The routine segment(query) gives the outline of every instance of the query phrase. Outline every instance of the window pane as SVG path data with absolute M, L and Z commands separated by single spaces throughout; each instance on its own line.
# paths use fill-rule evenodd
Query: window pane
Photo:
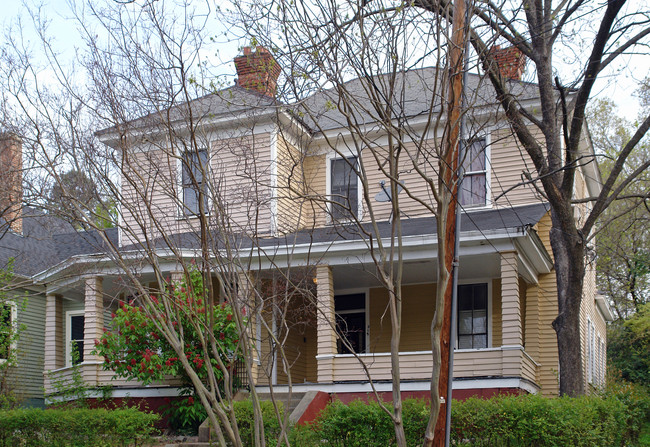
M 487 348 L 487 336 L 485 335 L 474 335 L 473 338 L 473 344 L 472 348 L 475 349 L 483 349 Z
M 0 305 L 0 359 L 8 359 L 10 349 L 12 332 L 11 313 L 11 306 L 4 304 L 6 305 Z
M 183 187 L 183 200 L 185 208 L 185 212 L 191 214 L 197 214 L 199 210 L 198 201 L 198 191 L 192 187 Z
M 472 310 L 472 290 L 471 286 L 460 285 L 458 289 L 458 302 L 459 310 Z
M 335 301 L 335 309 L 337 312 L 340 311 L 348 310 L 365 309 L 365 294 L 362 293 L 360 294 L 336 295 L 334 299 Z
M 473 327 L 473 333 L 478 334 L 487 332 L 487 325 L 486 310 L 474 310 Z
M 77 341 L 71 341 L 71 352 L 73 352 L 71 360 L 72 365 L 83 362 L 84 352 L 84 343 L 82 339 Z
M 352 349 L 351 351 L 342 340 L 338 340 L 338 352 L 342 354 L 350 353 L 354 352 L 359 353 L 365 352 L 365 329 L 366 325 L 365 320 L 365 312 L 359 312 L 361 313 L 340 314 L 336 316 L 338 330 L 340 337 L 347 340 Z
M 480 139 L 475 141 L 471 144 L 468 156 L 470 157 L 467 164 L 468 168 L 467 170 L 472 172 L 479 171 L 484 171 L 486 166 L 485 159 L 485 139 Z
M 348 219 L 352 216 L 357 216 L 358 212 L 358 180 L 355 172 L 353 168 L 356 162 L 356 157 L 351 157 L 347 159 L 335 159 L 331 161 L 331 199 L 334 203 L 332 205 L 332 217 L 334 220 L 341 219 Z
M 84 336 L 84 315 L 78 315 L 76 316 L 71 316 L 70 320 L 71 324 L 71 340 L 83 340 Z
M 474 286 L 473 285 L 474 305 L 474 309 L 483 309 L 487 310 L 487 284 L 479 284 Z
M 204 203 L 203 201 L 204 209 L 207 211 L 208 202 L 207 197 L 207 182 L 204 182 L 203 173 L 209 170 L 207 152 L 208 151 L 202 150 L 198 152 L 188 152 L 183 155 L 182 172 L 183 199 L 184 207 L 184 212 L 188 214 L 197 214 L 199 210 L 198 202 L 199 190 L 203 191 Z
M 471 349 L 472 347 L 472 337 L 471 335 L 469 336 L 465 335 L 463 336 L 459 336 L 459 349 Z
M 472 195 L 471 204 L 481 204 L 481 205 L 486 203 L 486 179 L 485 174 L 475 174 L 469 177 L 471 186 L 471 193 Z
M 472 334 L 472 310 L 459 312 L 459 328 L 458 330 L 459 334 Z

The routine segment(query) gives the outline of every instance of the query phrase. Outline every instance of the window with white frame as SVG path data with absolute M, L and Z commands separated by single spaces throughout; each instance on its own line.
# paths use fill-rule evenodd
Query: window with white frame
M 66 337 L 66 362 L 67 366 L 71 366 L 83 362 L 84 358 L 84 329 L 85 319 L 83 311 L 72 311 L 67 312 Z
M 461 148 L 461 158 L 463 173 L 463 177 L 459 194 L 459 201 L 462 206 L 483 206 L 487 205 L 488 195 L 487 166 L 488 166 L 487 153 L 487 142 L 485 137 L 462 141 Z
M 601 359 L 600 359 L 601 381 L 601 385 L 605 385 L 606 375 L 606 348 L 605 343 L 603 339 L 600 339 Z
M 594 383 L 595 371 L 596 360 L 595 359 L 595 328 L 591 320 L 589 318 L 587 321 L 587 375 L 589 383 Z
M 353 217 L 358 217 L 359 206 L 358 201 L 359 197 L 358 192 L 358 178 L 356 172 L 357 157 L 351 157 L 330 159 L 330 183 L 331 217 L 333 222 L 341 220 L 349 220 Z
M 466 284 L 458 286 L 458 316 L 457 323 L 458 345 L 458 349 L 480 349 L 488 347 L 488 287 L 487 283 L 480 283 L 478 284 Z
M 14 302 L 5 302 L 0 304 L 0 362 L 5 361 L 9 359 L 12 351 L 15 347 L 16 323 L 16 307 Z
M 207 182 L 203 174 L 209 172 L 208 165 L 208 155 L 207 150 L 199 150 L 197 151 L 188 151 L 183 154 L 182 165 L 182 177 L 181 181 L 182 185 L 183 213 L 189 215 L 195 215 L 199 213 L 199 201 L 200 193 L 202 193 L 203 203 L 203 209 L 207 214 L 208 206 L 208 197 Z
M 339 354 L 360 353 L 366 352 L 366 293 L 355 293 L 353 294 L 337 295 L 334 297 L 336 318 L 337 332 L 339 336 L 337 344 Z

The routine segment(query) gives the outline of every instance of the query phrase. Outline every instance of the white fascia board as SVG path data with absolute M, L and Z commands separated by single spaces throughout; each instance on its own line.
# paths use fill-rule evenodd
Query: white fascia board
M 353 240 L 349 241 L 332 241 L 291 246 L 280 246 L 256 249 L 255 255 L 240 253 L 240 257 L 250 256 L 264 268 L 285 266 L 286 261 L 291 260 L 292 265 L 297 265 L 302 260 L 308 261 L 321 260 L 331 265 L 348 265 L 352 262 L 357 263 L 368 263 L 373 261 L 368 252 L 368 243 L 363 240 Z M 511 251 L 514 247 L 512 239 L 516 237 L 526 237 L 527 234 L 517 231 L 510 231 L 506 229 L 480 232 L 476 231 L 463 233 L 461 239 L 461 250 L 460 257 L 465 256 L 496 253 L 502 251 Z M 408 261 L 424 259 L 428 260 L 437 258 L 437 236 L 433 234 L 408 236 L 402 238 L 403 260 Z M 383 242 L 388 245 L 391 241 L 386 238 Z M 481 244 L 489 239 L 490 244 Z
M 203 130 L 210 131 L 215 131 L 221 129 L 230 129 L 247 125 L 254 124 L 256 125 L 247 130 L 261 128 L 262 124 L 270 123 L 274 123 L 274 119 L 279 113 L 283 114 L 286 112 L 276 110 L 272 109 L 257 112 L 253 114 L 245 112 L 234 113 L 230 115 L 200 118 L 198 123 Z M 168 134 L 167 129 L 162 132 L 158 126 L 150 125 L 133 129 L 128 131 L 128 136 L 129 140 L 133 140 L 132 144 L 141 144 L 149 139 L 154 140 L 162 139 L 166 138 Z M 119 148 L 120 136 L 117 132 L 109 132 L 109 133 L 98 135 L 98 139 L 103 143 L 113 148 Z M 183 136 L 189 133 L 187 122 L 186 120 L 181 119 L 170 123 L 169 124 L 176 134 Z M 259 129 L 254 133 L 263 133 Z
M 536 232 L 532 231 L 526 231 L 529 237 L 525 238 L 520 238 L 516 240 L 517 249 L 520 259 L 525 267 L 529 268 L 531 272 L 536 272 L 534 282 L 537 283 L 536 275 L 542 273 L 550 273 L 553 267 L 553 262 L 551 258 Z
M 614 321 L 615 317 L 608 302 L 607 301 L 604 295 L 598 294 L 595 297 L 596 306 L 605 321 L 606 322 L 610 322 Z
M 326 262 L 331 265 L 348 265 L 352 263 L 369 263 L 374 262 L 369 254 L 367 240 L 340 240 L 298 245 L 280 245 L 265 247 L 256 246 L 238 250 L 236 258 L 256 261 L 264 269 L 291 265 L 295 266 L 313 264 L 315 260 Z M 33 280 L 41 283 L 48 282 L 48 292 L 52 287 L 57 289 L 77 282 L 94 274 L 103 274 L 116 275 L 122 273 L 111 256 L 104 254 L 91 254 L 74 256 L 36 275 Z M 526 243 L 532 234 L 522 228 L 462 232 L 460 257 L 487 254 L 492 254 L 517 248 L 516 241 L 524 248 L 537 246 L 532 243 Z M 406 236 L 402 238 L 403 257 L 405 261 L 436 259 L 437 255 L 437 236 L 433 234 Z M 171 249 L 157 250 L 155 255 L 160 261 L 158 265 L 172 269 L 177 263 L 177 256 Z M 139 262 L 146 256 L 142 252 L 135 250 L 131 252 L 123 252 L 120 257 L 125 262 Z M 178 251 L 182 258 L 189 260 L 201 256 L 200 250 L 186 249 Z M 66 279 L 63 274 L 72 269 L 77 271 L 84 266 L 92 266 L 92 270 L 82 275 L 77 274 L 71 275 Z M 530 262 L 536 269 L 538 265 L 546 266 L 545 262 Z M 543 257 L 545 253 L 532 251 L 532 254 Z M 154 270 L 145 267 L 141 273 L 147 273 Z M 388 245 L 391 239 L 385 238 L 383 242 Z

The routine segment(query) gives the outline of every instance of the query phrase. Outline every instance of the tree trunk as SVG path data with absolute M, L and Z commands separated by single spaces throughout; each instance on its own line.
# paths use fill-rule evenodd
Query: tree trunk
M 577 229 L 570 207 L 566 207 L 559 214 L 554 207 L 551 214 L 553 223 L 551 230 L 550 237 L 554 258 L 558 299 L 558 315 L 552 324 L 557 336 L 560 375 L 560 395 L 574 397 L 584 394 L 584 381 L 580 334 L 580 313 L 585 266 L 584 239 Z

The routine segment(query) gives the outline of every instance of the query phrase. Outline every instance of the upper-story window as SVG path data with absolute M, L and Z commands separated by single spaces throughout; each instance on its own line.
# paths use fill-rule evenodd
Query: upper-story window
M 487 283 L 458 285 L 458 349 L 476 349 L 487 348 L 488 344 L 488 287 Z
M 208 155 L 206 150 L 201 150 L 197 151 L 189 151 L 183 154 L 182 169 L 183 213 L 190 215 L 195 215 L 199 213 L 199 192 L 203 192 L 203 209 L 207 214 L 208 208 L 208 204 L 207 183 L 204 178 L 204 172 L 208 172 Z
M 357 157 L 353 157 L 332 159 L 330 167 L 330 180 L 331 212 L 332 221 L 347 220 L 358 216 L 358 179 L 355 168 L 357 161 Z
M 459 197 L 460 204 L 464 206 L 485 206 L 487 203 L 488 186 L 487 177 L 487 161 L 486 138 L 479 138 L 466 141 L 461 144 L 461 158 L 464 175 L 461 186 Z

